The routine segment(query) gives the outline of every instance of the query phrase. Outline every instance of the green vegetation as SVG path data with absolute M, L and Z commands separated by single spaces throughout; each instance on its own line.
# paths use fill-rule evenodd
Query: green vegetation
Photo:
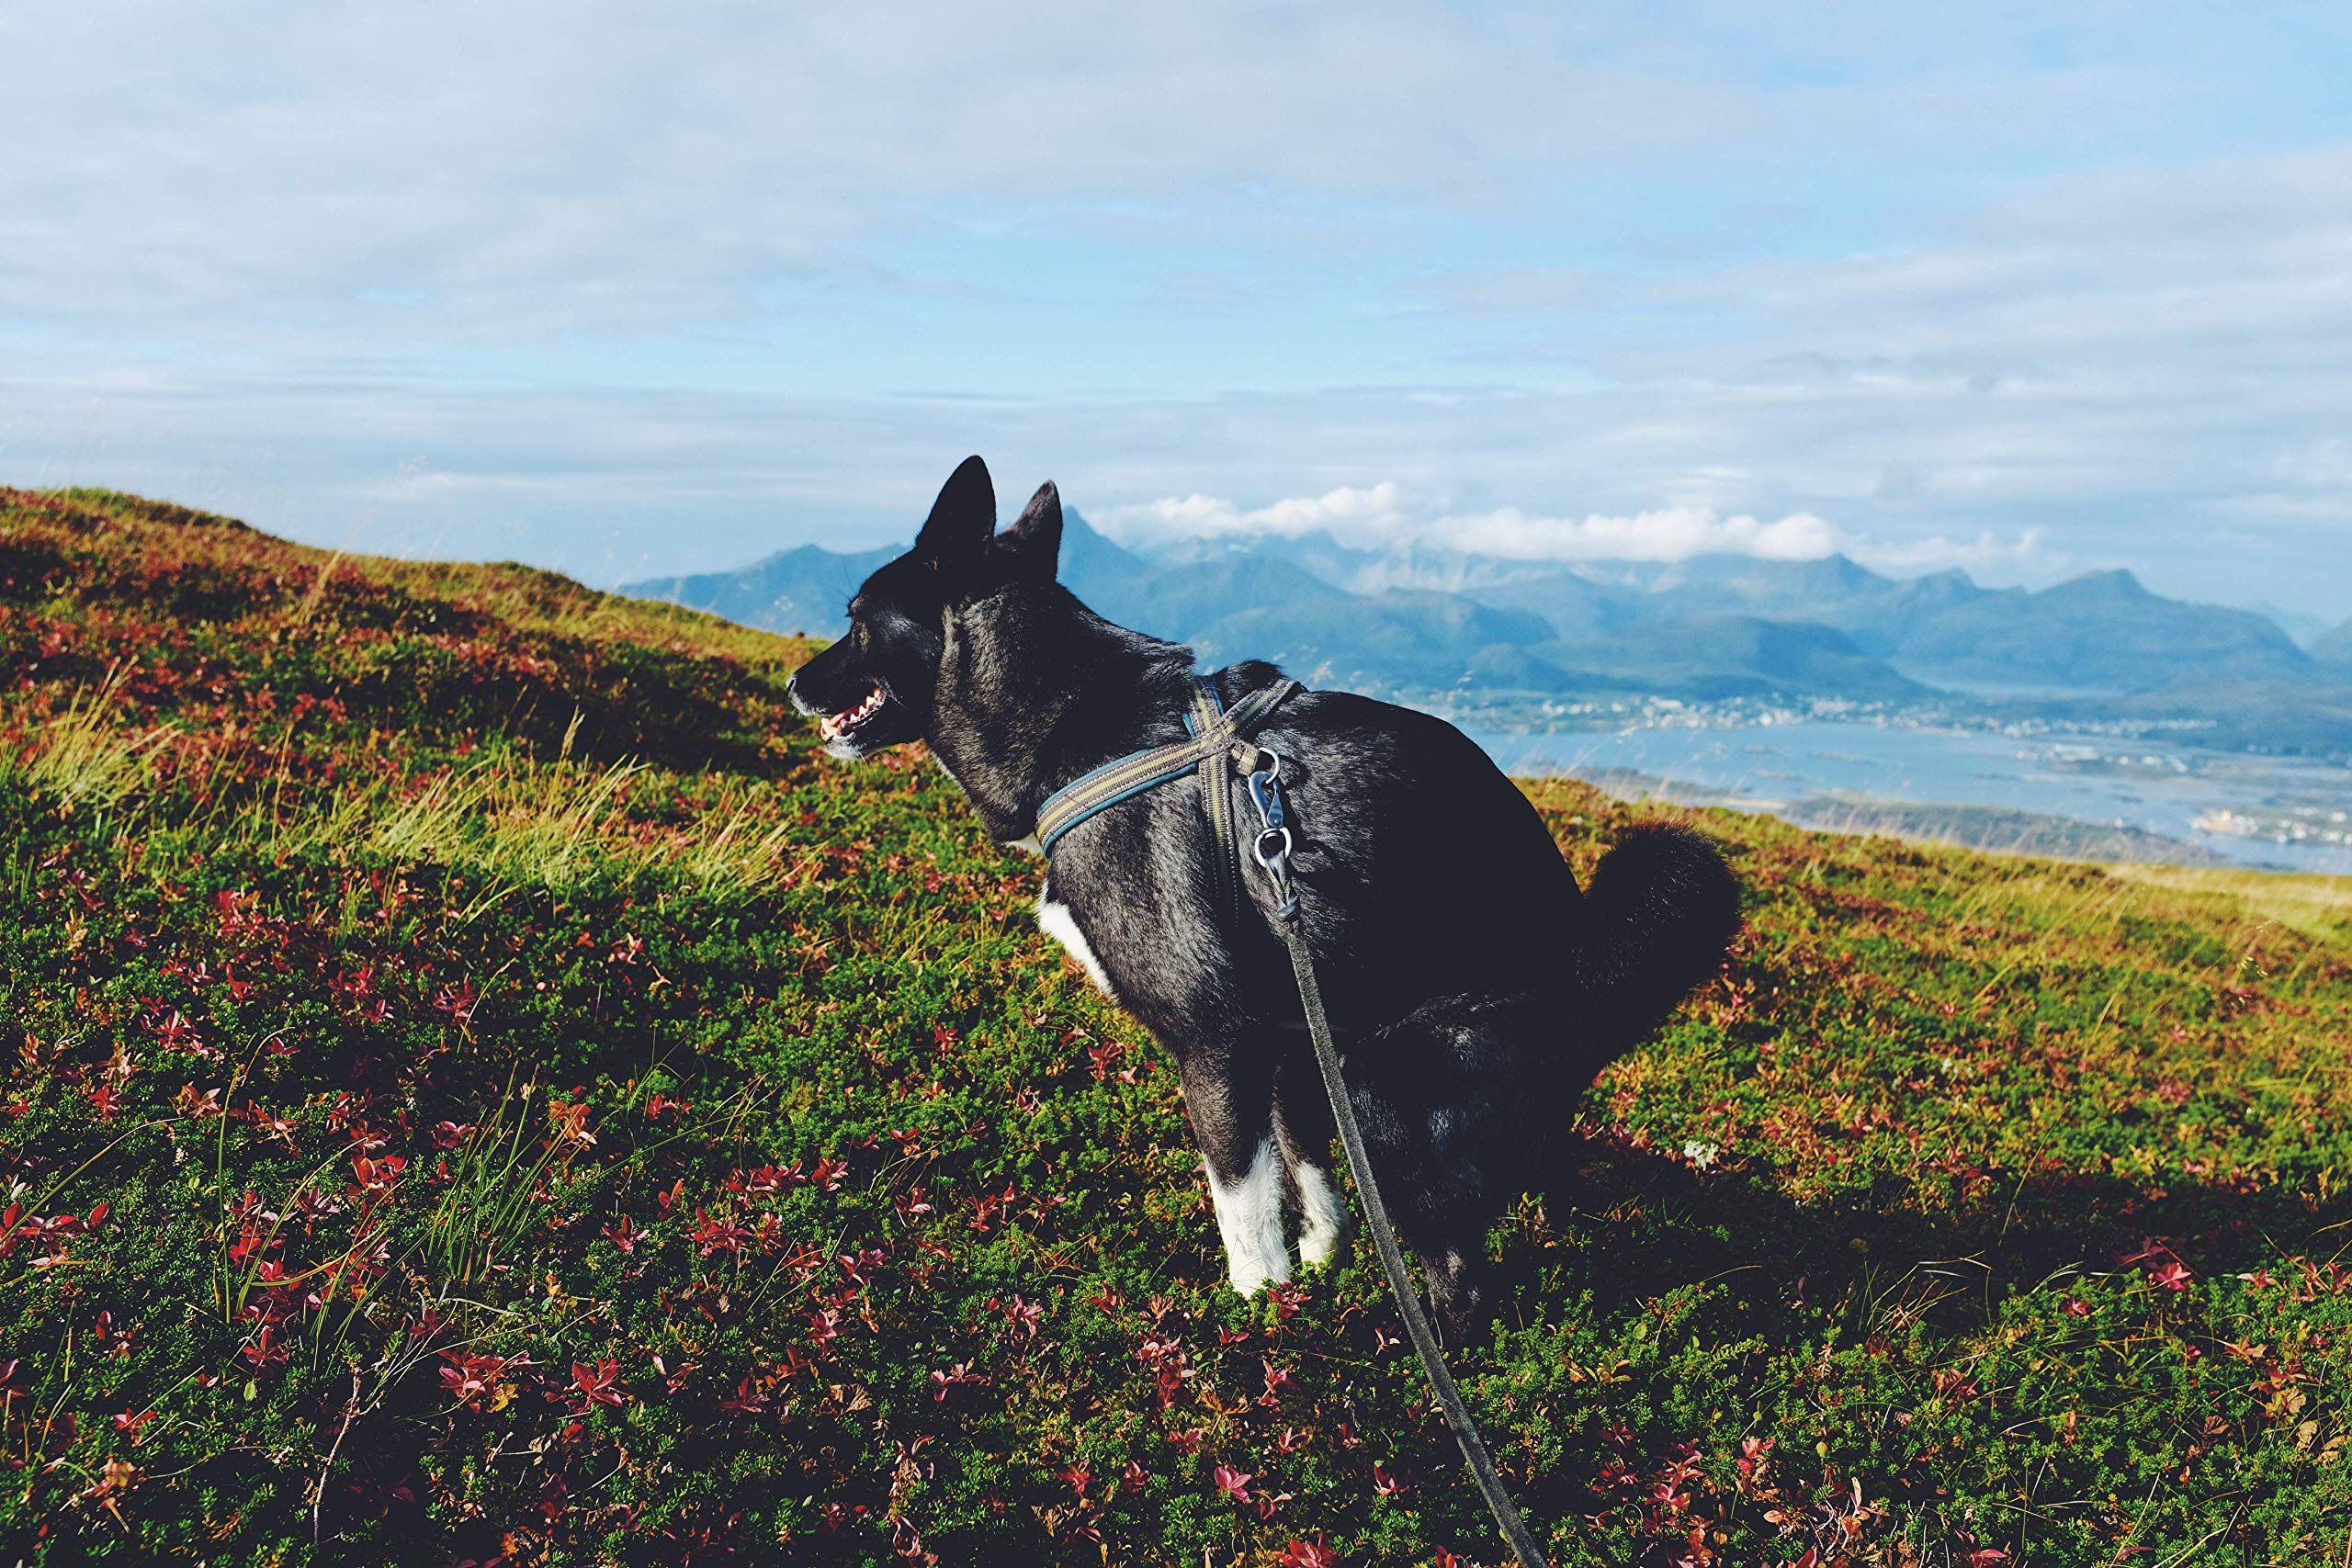
M 1368 1252 L 1249 1303 L 1229 1295 L 1171 1072 L 1034 931 L 1035 863 L 983 841 L 948 780 L 915 753 L 849 767 L 820 757 L 781 691 L 804 646 L 525 571 L 334 558 L 212 518 L 109 494 L 0 492 L 0 999 L 14 1049 L 0 1102 L 0 1547 L 28 1561 L 1274 1563 L 1492 1562 L 1497 1547 L 1424 1393 Z M 2352 1269 L 2346 1267 L 2352 919 L 2342 885 L 2102 870 L 1807 831 L 1705 812 L 1750 887 L 1752 925 L 1723 976 L 1589 1097 L 1581 1180 L 1517 1211 L 1492 1240 L 1518 1283 L 1495 1334 L 1455 1363 L 1511 1483 L 1565 1564 L 2334 1562 L 2352 1529 Z M 1530 785 L 1567 853 L 1588 869 L 1630 812 L 1584 785 Z

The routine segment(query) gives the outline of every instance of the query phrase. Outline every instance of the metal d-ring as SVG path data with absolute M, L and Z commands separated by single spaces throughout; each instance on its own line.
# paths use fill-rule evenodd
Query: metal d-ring
M 1253 840 L 1252 852 L 1261 866 L 1278 877 L 1284 875 L 1293 850 L 1292 836 L 1289 828 L 1282 826 L 1272 826 L 1261 830 Z M 1279 845 L 1270 851 L 1269 844 Z

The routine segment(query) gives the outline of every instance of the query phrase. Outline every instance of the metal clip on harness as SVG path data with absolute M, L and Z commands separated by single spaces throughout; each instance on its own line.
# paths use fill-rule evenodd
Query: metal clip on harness
M 1277 897 L 1276 915 L 1286 921 L 1295 914 L 1297 904 L 1289 867 L 1294 845 L 1281 787 L 1283 760 L 1278 753 L 1262 750 L 1258 755 L 1270 761 L 1271 767 L 1250 772 L 1247 781 L 1250 795 L 1261 825 L 1252 842 L 1252 855 L 1273 885 Z

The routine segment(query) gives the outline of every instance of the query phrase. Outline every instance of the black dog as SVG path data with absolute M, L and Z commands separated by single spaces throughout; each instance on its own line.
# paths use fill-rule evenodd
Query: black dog
M 1485 1231 L 1510 1199 L 1544 1181 L 1546 1159 L 1584 1088 L 1720 964 L 1738 920 L 1735 881 L 1712 846 L 1687 830 L 1645 829 L 1615 847 L 1584 896 L 1533 807 L 1476 745 L 1442 719 L 1346 693 L 1303 692 L 1278 707 L 1256 741 L 1281 755 L 1299 835 L 1295 863 L 1306 932 L 1375 1167 L 1403 1238 L 1423 1262 L 1451 1337 L 1482 1315 Z M 852 601 L 850 633 L 796 671 L 791 692 L 839 757 L 923 739 L 999 840 L 1035 849 L 1036 810 L 1058 788 L 1123 754 L 1183 739 L 1193 653 L 1103 621 L 1054 581 L 1063 517 L 1050 483 L 1001 536 L 988 469 L 974 457 L 947 480 L 912 550 L 874 572 Z M 1215 840 L 1197 783 L 1188 779 L 1139 794 L 1077 825 L 1053 847 L 1039 922 L 1172 1054 L 1206 1169 L 1234 1288 L 1245 1294 L 1290 1274 L 1282 1214 L 1285 1197 L 1302 1216 L 1301 1256 L 1310 1264 L 1329 1260 L 1347 1227 L 1329 1169 L 1334 1133 L 1283 950 L 1260 912 L 1272 901 L 1254 866 L 1242 875 L 1260 908 L 1228 930 L 1213 896 Z M 1226 706 L 1282 678 L 1271 664 L 1247 661 L 1214 677 Z M 1235 777 L 1235 820 L 1254 820 Z

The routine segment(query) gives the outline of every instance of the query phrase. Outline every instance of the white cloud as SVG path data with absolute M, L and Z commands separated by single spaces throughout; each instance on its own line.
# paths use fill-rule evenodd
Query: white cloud
M 2006 539 L 1986 529 L 1971 538 L 1954 538 L 1939 534 L 1912 539 L 1857 540 L 1848 550 L 1857 559 L 1883 572 L 1900 577 L 1957 568 L 1988 581 L 2042 580 L 2064 575 L 2075 561 L 2072 552 L 2049 547 L 2042 529 L 2030 527 Z
M 1667 28 L 1629 13 L 1508 4 L 1475 17 L 1440 4 L 1338 10 L 1216 0 L 1178 7 L 915 4 L 882 7 L 427 0 L 390 7 L 332 0 L 265 17 L 227 0 L 112 0 L 94 6 L 0 7 L 0 59 L 9 60 L 9 148 L 0 158 L 0 307 L 174 324 L 220 312 L 243 331 L 317 332 L 320 309 L 357 310 L 387 335 L 506 339 L 642 321 L 739 320 L 778 282 L 887 278 L 866 248 L 878 238 L 1008 234 L 1027 224 L 1328 243 L 1335 231 L 1380 243 L 1403 212 L 1524 219 L 1544 208 L 1584 209 L 1562 181 L 1682 180 L 1708 164 L 1741 186 L 1761 172 L 1837 178 L 1908 152 L 1944 161 L 1953 140 L 2042 157 L 2173 125 L 2211 105 L 2165 55 L 2165 35 L 2201 10 L 2180 0 L 2135 7 L 2130 42 L 2097 68 L 2048 68 L 2042 18 L 1952 18 L 1915 11 L 1891 29 L 1862 7 L 1700 4 Z M 1795 80 L 1773 67 L 1800 57 L 1822 68 Z M 2265 53 L 2236 28 L 2233 52 Z
M 1366 488 L 1340 486 L 1317 496 L 1287 499 L 1248 511 L 1227 500 L 1198 494 L 1113 507 L 1101 513 L 1101 521 L 1112 531 L 1138 543 L 1152 544 L 1183 539 L 1265 535 L 1291 537 L 1322 530 L 1351 543 L 1392 540 L 1408 524 L 1399 507 L 1398 486 L 1386 480 Z
M 1754 514 L 1690 502 L 1615 514 L 1545 515 L 1508 504 L 1470 513 L 1413 503 L 1396 482 L 1387 480 L 1245 508 L 1227 499 L 1197 494 L 1108 508 L 1091 515 L 1110 534 L 1148 548 L 1204 538 L 1292 537 L 1320 531 L 1360 549 L 1432 547 L 1503 559 L 1580 561 L 1679 561 L 1713 554 L 1777 560 L 1817 559 L 1839 552 L 1890 576 L 1907 577 L 1954 568 L 1993 583 L 2054 581 L 2075 565 L 2074 552 L 2052 547 L 2044 529 L 2030 526 L 2007 535 L 1990 529 L 1958 536 L 1941 533 L 1883 536 L 1851 532 L 1814 513 L 1793 512 L 1768 521 Z
M 1338 487 L 1316 496 L 1291 498 L 1248 510 L 1228 500 L 1199 494 L 1110 508 L 1099 515 L 1107 531 L 1147 547 L 1191 538 L 1261 536 L 1292 537 L 1321 531 L 1359 548 L 1430 546 L 1501 558 L 1679 560 L 1704 554 L 1735 554 L 1778 559 L 1817 558 L 1842 547 L 1838 530 L 1820 517 L 1800 512 L 1768 522 L 1745 513 L 1724 515 L 1710 505 L 1679 505 L 1620 515 L 1544 516 L 1509 504 L 1474 513 L 1410 507 L 1396 481 Z
M 1531 515 L 1514 505 L 1478 513 L 1444 516 L 1430 525 L 1430 536 L 1467 552 L 1515 558 L 1675 561 L 1709 554 L 1732 554 L 1782 560 L 1819 558 L 1840 548 L 1840 533 L 1826 520 L 1808 513 L 1794 513 L 1768 523 L 1749 514 L 1723 515 L 1711 506 L 1675 506 L 1623 515 L 1589 514 L 1581 518 Z

